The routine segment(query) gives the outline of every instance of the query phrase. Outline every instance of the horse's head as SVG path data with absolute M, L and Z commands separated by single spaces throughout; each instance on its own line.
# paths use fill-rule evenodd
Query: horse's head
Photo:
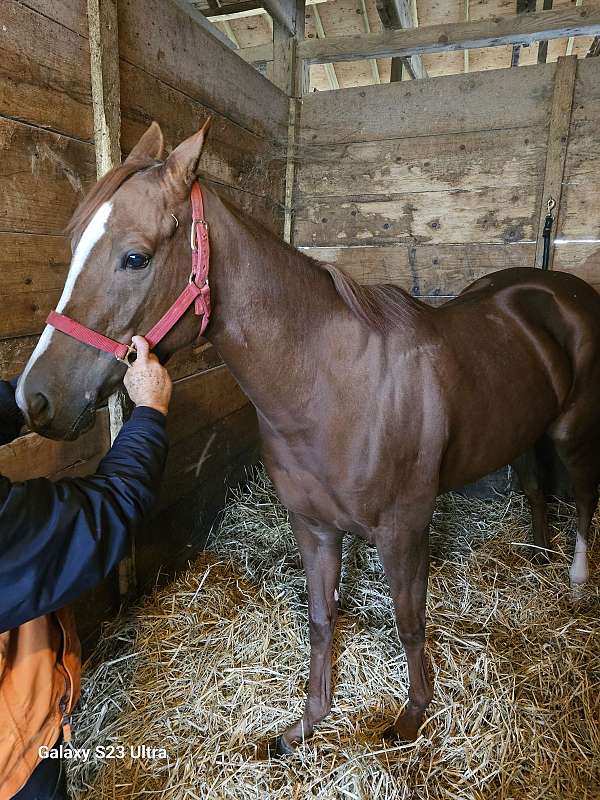
M 125 162 L 99 181 L 77 210 L 70 225 L 73 255 L 66 283 L 57 310 L 90 328 L 125 343 L 135 334 L 144 333 L 156 323 L 186 285 L 190 270 L 190 189 L 196 177 L 207 126 L 181 144 L 162 163 L 163 137 L 158 125 L 154 122 L 142 137 Z M 74 439 L 92 425 L 97 405 L 120 385 L 126 368 L 114 357 L 98 351 L 47 325 L 20 379 L 17 390 L 17 401 L 31 428 L 51 438 Z M 198 332 L 198 318 L 190 310 L 156 349 L 162 361 L 178 348 L 192 341 Z

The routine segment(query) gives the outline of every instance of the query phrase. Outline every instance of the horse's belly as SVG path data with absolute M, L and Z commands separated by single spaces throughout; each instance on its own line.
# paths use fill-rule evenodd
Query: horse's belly
M 526 385 L 512 386 L 508 384 L 486 394 L 487 402 L 467 408 L 453 422 L 448 443 L 442 463 L 440 481 L 442 491 L 458 487 L 476 480 L 511 462 L 536 443 L 560 412 L 559 404 L 553 391 L 546 386 L 542 375 L 533 377 Z

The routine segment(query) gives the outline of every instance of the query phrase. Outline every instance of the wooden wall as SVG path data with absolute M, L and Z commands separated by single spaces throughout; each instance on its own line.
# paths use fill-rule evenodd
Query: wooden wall
M 61 233 L 88 186 L 95 180 L 95 157 L 86 0 L 2 0 L 0 46 L 0 238 L 0 376 L 5 377 L 19 373 L 31 353 L 49 310 L 55 306 L 68 270 L 71 249 Z M 170 148 L 197 129 L 210 113 L 215 115 L 203 164 L 206 178 L 247 211 L 279 233 L 283 227 L 285 160 L 273 143 L 287 136 L 288 98 L 248 64 L 198 26 L 177 4 L 168 0 L 119 0 L 118 13 L 123 152 L 127 152 L 153 118 L 160 122 Z M 191 520 L 196 522 L 196 544 L 222 502 L 227 478 L 237 479 L 256 454 L 256 421 L 243 394 L 212 348 L 205 344 L 176 355 L 169 366 L 176 381 L 169 427 L 172 445 L 158 521 L 135 542 L 139 585 L 153 580 L 161 565 L 189 552 Z M 103 411 L 94 429 L 76 443 L 52 443 L 31 434 L 0 450 L 0 472 L 16 478 L 44 475 L 59 476 L 92 471 L 109 444 L 107 413 Z M 96 593 L 99 614 L 108 611 L 118 600 L 114 583 Z M 186 514 L 171 509 L 181 497 Z
M 294 244 L 319 259 L 334 262 L 363 282 L 391 281 L 432 302 L 454 295 L 473 280 L 490 271 L 509 266 L 534 266 L 542 202 L 546 200 L 545 178 L 551 111 L 555 95 L 556 64 L 486 72 L 312 94 L 302 99 L 300 141 L 294 200 Z M 600 288 L 600 61 L 578 61 L 557 237 L 568 244 L 557 244 L 554 266 L 575 271 Z M 571 239 L 596 239 L 596 243 L 571 243 Z

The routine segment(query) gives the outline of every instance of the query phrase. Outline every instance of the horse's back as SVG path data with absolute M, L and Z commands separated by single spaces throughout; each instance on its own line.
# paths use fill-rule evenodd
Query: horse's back
M 558 298 L 578 300 L 580 306 L 600 313 L 600 295 L 585 281 L 573 274 L 559 271 L 548 271 L 535 268 L 521 267 L 505 269 L 491 273 L 474 281 L 462 290 L 459 295 L 440 308 L 446 308 L 465 300 L 486 299 L 508 292 L 534 293 L 538 292 L 546 294 L 550 293 Z

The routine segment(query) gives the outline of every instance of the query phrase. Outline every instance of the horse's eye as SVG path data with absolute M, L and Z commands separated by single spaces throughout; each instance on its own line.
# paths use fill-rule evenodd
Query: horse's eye
M 122 268 L 132 270 L 140 270 L 145 268 L 150 263 L 150 256 L 141 253 L 131 252 L 125 256 L 122 262 Z

